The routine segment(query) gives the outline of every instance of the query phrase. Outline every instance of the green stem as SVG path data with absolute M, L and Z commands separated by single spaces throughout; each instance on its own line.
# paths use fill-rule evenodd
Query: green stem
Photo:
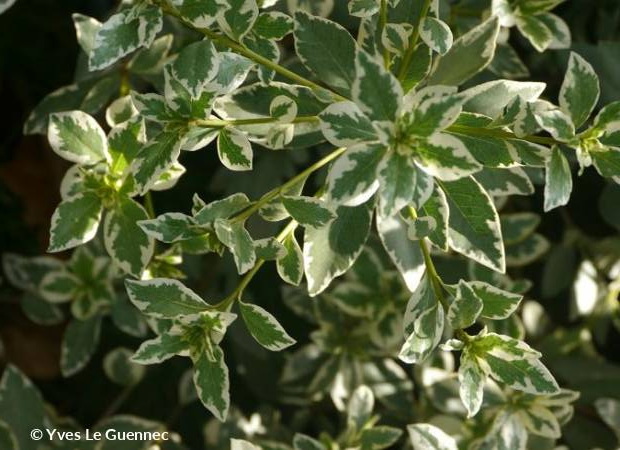
M 240 43 L 233 40 L 226 36 L 205 28 L 199 28 L 194 26 L 188 21 L 171 5 L 165 0 L 153 0 L 154 3 L 161 7 L 164 12 L 176 18 L 188 27 L 203 34 L 213 41 L 229 48 L 239 54 L 286 77 L 300 85 L 307 87 L 313 90 L 321 90 L 330 92 L 335 99 L 339 101 L 348 99 L 335 92 L 301 76 L 294 72 L 245 47 Z
M 388 10 L 387 5 L 387 0 L 381 0 L 380 10 L 379 25 L 379 36 L 381 37 L 386 26 L 387 22 L 387 14 Z M 386 69 L 389 69 L 390 63 L 390 57 L 388 49 L 384 47 L 383 51 L 383 55 L 384 65 Z
M 519 137 L 513 133 L 499 129 L 495 129 L 479 128 L 461 125 L 452 125 L 445 131 L 463 134 L 471 136 L 490 137 L 494 137 L 504 139 L 515 139 L 522 140 L 543 145 L 557 145 L 562 144 L 551 137 L 537 136 L 529 136 Z
M 414 27 L 414 29 L 410 38 L 409 45 L 404 56 L 399 69 L 398 78 L 401 82 L 405 79 L 410 65 L 412 61 L 413 54 L 417 45 L 419 38 L 420 34 L 420 30 L 422 23 L 426 17 L 430 8 L 431 0 L 424 0 L 418 22 Z
M 232 218 L 233 222 L 243 222 L 262 207 L 265 204 L 274 199 L 290 188 L 294 186 L 306 178 L 311 174 L 328 164 L 342 154 L 347 149 L 343 147 L 333 151 L 320 160 L 316 162 L 280 186 L 270 191 L 264 195 L 257 201 L 237 215 Z
M 188 125 L 193 126 L 198 126 L 214 128 L 223 128 L 227 126 L 257 125 L 262 124 L 277 123 L 277 119 L 269 117 L 260 117 L 262 118 L 239 119 L 232 119 L 228 120 L 220 119 L 209 119 L 205 120 L 199 119 L 188 122 Z M 298 116 L 290 123 L 300 123 L 315 122 L 319 120 L 318 116 Z
M 250 271 L 246 273 L 232 293 L 212 308 L 222 311 L 228 310 L 235 301 L 240 299 L 245 289 L 262 266 L 266 261 L 262 259 L 259 259 Z M 298 224 L 295 220 L 291 220 L 284 229 L 280 232 L 276 238 L 280 242 L 282 242 L 297 228 Z
M 446 312 L 447 312 L 449 306 L 444 296 L 443 289 L 443 283 L 436 269 L 432 260 L 428 246 L 424 238 L 419 240 L 419 244 L 424 260 L 428 275 L 430 279 L 435 295 Z M 415 208 L 408 206 L 409 212 L 412 219 L 416 219 L 418 217 Z
M 155 214 L 153 202 L 151 192 L 147 191 L 144 197 L 144 206 L 147 212 L 149 219 L 151 219 L 155 218 Z

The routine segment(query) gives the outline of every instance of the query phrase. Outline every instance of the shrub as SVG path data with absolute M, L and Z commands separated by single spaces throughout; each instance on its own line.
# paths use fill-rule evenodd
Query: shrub
M 71 164 L 60 186 L 61 201 L 52 217 L 48 251 L 62 257 L 4 255 L 4 271 L 10 283 L 24 292 L 21 307 L 30 320 L 46 325 L 66 323 L 60 357 L 62 376 L 73 377 L 89 365 L 100 364 L 109 380 L 125 388 L 98 420 L 81 424 L 46 406 L 38 389 L 16 366 L 7 366 L 0 387 L 0 435 L 7 448 L 38 448 L 29 431 L 57 429 L 54 439 L 44 433 L 43 443 L 66 445 L 70 431 L 79 437 L 106 430 L 173 433 L 145 438 L 165 448 L 183 448 L 185 437 L 174 421 L 196 399 L 208 410 L 190 412 L 208 422 L 204 432 L 207 448 L 266 449 L 406 448 L 423 449 L 552 449 L 558 441 L 578 449 L 584 433 L 562 434 L 578 403 L 592 413 L 586 418 L 600 428 L 593 405 L 609 425 L 618 427 L 617 404 L 609 390 L 578 392 L 593 379 L 573 365 L 589 364 L 609 382 L 618 371 L 595 354 L 618 323 L 618 240 L 590 237 L 571 222 L 566 210 L 573 188 L 573 168 L 609 182 L 601 198 L 603 216 L 613 215 L 620 177 L 620 101 L 599 105 L 600 83 L 593 66 L 575 50 L 569 53 L 558 94 L 545 92 L 545 83 L 523 80 L 529 71 L 512 44 L 538 52 L 571 48 L 569 25 L 552 11 L 563 0 L 500 0 L 458 3 L 426 0 L 351 0 L 336 6 L 326 0 L 138 0 L 124 2 L 103 22 L 77 13 L 73 16 L 82 65 L 74 84 L 60 88 L 41 100 L 24 125 L 25 134 L 46 133 L 51 149 Z M 179 388 L 174 415 L 166 419 L 144 408 L 136 412 L 124 401 L 135 391 L 143 398 L 160 394 L 155 386 L 139 389 L 160 367 L 160 389 Z M 542 211 L 560 210 L 567 221 L 564 241 L 553 246 L 541 230 Z M 573 314 L 567 319 L 532 299 L 565 298 L 574 284 Z M 177 192 L 187 170 L 202 191 L 190 199 Z M 192 166 L 190 152 L 211 153 L 204 161 L 222 166 L 216 171 Z M 191 448 L 197 448 L 195 429 L 188 431 Z M 145 441 L 127 441 L 128 448 L 143 448 Z M 105 434 L 106 444 L 118 449 L 114 436 Z M 173 208 L 161 208 L 167 194 Z

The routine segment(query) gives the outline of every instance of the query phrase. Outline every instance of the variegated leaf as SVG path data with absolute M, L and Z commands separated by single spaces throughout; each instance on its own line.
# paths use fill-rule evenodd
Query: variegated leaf
M 217 141 L 218 155 L 223 165 L 230 170 L 237 171 L 241 171 L 252 170 L 253 164 L 253 154 L 251 145 L 246 135 L 235 128 L 224 128 L 219 133 Z
M 379 182 L 377 178 L 377 171 L 381 160 L 384 156 L 386 151 L 382 145 L 376 144 L 359 144 L 348 149 L 343 155 L 339 157 L 330 169 L 327 179 L 327 192 L 331 201 L 347 206 L 357 206 L 369 200 L 379 187 Z
M 592 66 L 576 53 L 572 52 L 570 56 L 568 67 L 559 95 L 559 103 L 562 111 L 571 117 L 576 129 L 578 128 L 586 121 L 597 104 L 600 94 L 599 80 Z
M 54 213 L 51 220 L 50 239 L 48 250 L 50 252 L 57 252 L 81 245 L 91 240 L 96 234 L 99 224 L 103 207 L 102 201 L 97 194 L 91 191 L 85 191 L 82 193 L 78 193 L 64 200 L 59 204 Z
M 186 315 L 195 314 L 207 310 L 210 306 L 205 302 L 195 293 L 177 280 L 160 278 L 145 281 L 131 280 L 125 280 L 125 284 L 130 300 L 141 312 L 150 317 L 157 318 L 166 318 L 171 319 Z
M 446 196 L 449 208 L 449 220 L 448 241 L 450 246 L 456 251 L 492 269 L 503 273 L 505 269 L 505 255 L 499 219 L 492 200 L 484 190 L 473 178 L 470 177 L 451 182 L 442 182 L 441 186 Z
M 92 165 L 101 161 L 107 161 L 111 159 L 108 148 L 108 143 L 104 132 L 94 118 L 81 111 L 68 111 L 70 112 L 56 113 L 51 115 L 49 120 L 48 137 L 50 145 L 55 152 L 66 160 L 83 165 Z
M 271 351 L 280 351 L 296 343 L 288 334 L 273 315 L 257 305 L 241 302 L 239 302 L 239 308 L 243 319 L 249 332 L 260 345 Z
M 242 274 L 250 270 L 256 262 L 256 254 L 254 248 L 253 240 L 245 228 L 243 223 L 230 221 L 222 219 L 217 219 L 214 224 L 216 233 L 218 238 L 230 251 L 234 258 L 239 274 Z
M 452 47 L 453 41 L 453 35 L 448 25 L 444 22 L 433 17 L 425 17 L 420 28 L 420 36 L 427 45 L 436 52 L 443 56 Z
M 228 414 L 230 404 L 229 381 L 229 376 L 228 369 L 224 360 L 224 356 L 223 352 L 219 346 L 214 346 L 212 352 L 213 360 L 204 351 L 194 362 L 194 371 L 193 378 L 197 393 L 199 398 L 205 407 L 220 421 L 225 421 Z
M 435 295 L 434 288 L 428 274 L 426 272 L 408 302 L 403 321 L 403 327 L 406 340 L 399 353 L 399 359 L 407 363 L 419 363 L 425 360 L 430 355 L 440 342 L 444 328 L 444 311 Z
M 321 125 L 321 129 L 326 139 L 335 146 L 350 146 L 361 143 L 375 141 L 378 139 L 376 133 L 370 120 L 364 115 L 356 104 L 350 101 L 342 101 L 344 102 L 333 103 L 319 114 Z
M 545 194 L 544 208 L 545 212 L 549 211 L 557 207 L 562 206 L 567 204 L 571 196 L 573 182 L 569 163 L 559 147 L 553 147 L 551 157 L 546 163 L 544 196 Z
M 451 303 L 447 313 L 447 318 L 452 328 L 457 329 L 463 329 L 473 325 L 483 309 L 483 302 L 478 296 L 473 288 L 465 280 L 460 280 L 457 286 L 456 294 L 453 302 Z
M 217 19 L 217 23 L 224 32 L 233 39 L 238 41 L 242 37 L 250 31 L 256 20 L 259 12 L 256 0 L 225 0 L 218 3 L 224 5 L 224 10 L 219 12 Z

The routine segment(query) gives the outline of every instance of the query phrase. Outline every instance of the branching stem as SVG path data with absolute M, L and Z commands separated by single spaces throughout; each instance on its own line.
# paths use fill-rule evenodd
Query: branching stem
M 402 82 L 405 78 L 412 60 L 413 55 L 419 39 L 420 33 L 420 29 L 424 20 L 426 17 L 430 8 L 431 0 L 424 0 L 418 22 L 414 27 L 414 29 L 410 38 L 409 45 L 403 57 L 398 74 L 398 79 Z

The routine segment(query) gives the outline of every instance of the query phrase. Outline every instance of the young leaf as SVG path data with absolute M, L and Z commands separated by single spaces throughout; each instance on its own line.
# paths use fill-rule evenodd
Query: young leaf
M 154 240 L 141 229 L 137 222 L 148 219 L 148 214 L 142 206 L 128 197 L 120 196 L 114 206 L 107 212 L 104 222 L 104 243 L 108 253 L 121 270 L 139 278 L 149 262 L 154 252 Z
M 463 83 L 485 68 L 492 60 L 495 52 L 496 42 L 500 27 L 497 16 L 492 16 L 487 20 L 458 38 L 447 53 L 440 57 L 429 79 L 429 85 L 446 85 L 457 86 Z
M 453 41 L 453 36 L 451 31 L 447 24 L 440 20 L 433 17 L 425 17 L 420 28 L 420 36 L 425 43 L 433 50 L 443 56 L 452 47 Z
M 352 86 L 352 97 L 355 102 L 360 108 L 371 120 L 386 121 L 390 122 L 394 120 L 403 96 L 403 92 L 401 87 L 397 80 L 391 73 L 387 71 L 369 55 L 362 50 L 358 50 L 356 54 L 355 63 L 355 79 Z
M 576 53 L 571 52 L 567 71 L 559 95 L 559 103 L 562 110 L 572 118 L 575 128 L 579 128 L 588 118 L 595 107 L 598 101 L 600 94 L 599 80 L 592 66 Z
M 220 3 L 225 6 L 224 11 L 219 13 L 217 17 L 217 21 L 222 31 L 235 40 L 239 40 L 251 30 L 258 16 L 258 8 L 256 0 L 226 0 Z
M 551 157 L 546 164 L 544 198 L 544 211 L 546 212 L 560 206 L 566 205 L 569 201 L 572 189 L 572 177 L 568 161 L 559 147 L 553 147 Z
M 219 133 L 217 141 L 218 156 L 223 165 L 230 170 L 237 171 L 241 171 L 252 170 L 253 164 L 253 154 L 251 145 L 246 135 L 234 128 L 224 128 Z
M 89 191 L 76 194 L 62 201 L 58 206 L 53 215 L 51 220 L 50 241 L 48 249 L 49 252 L 59 252 L 85 243 L 91 240 L 95 236 L 100 221 L 102 209 L 102 202 L 96 193 Z
M 457 445 L 455 439 L 436 426 L 428 424 L 414 424 L 406 426 L 410 437 L 411 444 L 415 450 L 457 450 Z
M 377 177 L 377 170 L 381 160 L 384 156 L 386 151 L 382 145 L 376 144 L 359 144 L 348 149 L 332 166 L 327 177 L 327 192 L 331 201 L 346 206 L 356 206 L 368 201 L 380 186 Z
M 297 286 L 299 285 L 302 279 L 304 272 L 303 253 L 293 234 L 291 234 L 282 242 L 287 253 L 284 257 L 278 259 L 276 263 L 279 276 L 287 283 Z
M 562 142 L 570 142 L 575 136 L 575 127 L 570 117 L 562 111 L 556 109 L 554 110 L 550 110 L 539 113 L 536 117 L 541 127 L 550 133 L 553 137 L 555 139 Z
M 282 202 L 285 208 L 292 218 L 301 224 L 302 226 L 319 228 L 326 225 L 336 218 L 335 212 L 329 207 L 327 203 L 316 198 L 299 196 L 282 196 Z
M 110 155 L 108 149 L 108 143 L 105 134 L 97 122 L 89 115 L 81 111 L 71 111 L 52 114 L 49 119 L 48 138 L 52 149 L 59 155 L 69 161 L 83 165 L 91 165 L 103 160 L 110 161 Z
M 406 340 L 399 353 L 399 359 L 410 364 L 423 362 L 437 346 L 441 340 L 444 328 L 444 311 L 435 296 L 434 289 L 427 273 L 425 273 L 416 289 L 409 300 L 407 305 L 403 322 L 403 327 Z
M 288 334 L 273 315 L 257 305 L 246 303 L 240 301 L 239 304 L 241 315 L 250 333 L 259 344 L 270 351 L 280 351 L 296 343 Z
M 312 16 L 299 10 L 295 15 L 295 50 L 304 65 L 326 84 L 346 96 L 350 95 L 351 87 L 355 78 L 355 65 L 356 43 L 349 33 L 337 23 L 318 17 Z
M 308 292 L 311 296 L 315 296 L 324 291 L 333 279 L 347 271 L 353 264 L 362 251 L 370 230 L 372 211 L 369 205 L 362 205 L 355 207 L 339 206 L 336 211 L 337 218 L 328 225 L 319 229 L 311 228 L 305 229 L 303 254 L 304 258 L 304 267 L 308 284 Z
M 126 279 L 125 284 L 130 300 L 141 312 L 150 317 L 157 318 L 164 318 L 173 319 L 181 316 L 199 313 L 208 309 L 209 305 L 205 302 L 196 294 L 177 280 L 161 278 L 143 281 Z
M 365 116 L 356 104 L 350 101 L 344 101 L 332 104 L 320 113 L 319 117 L 321 121 L 321 130 L 328 141 L 336 146 L 351 146 L 355 144 L 377 140 L 377 135 L 370 120 Z
M 103 69 L 111 65 L 126 55 L 141 47 L 149 47 L 163 26 L 162 10 L 156 5 L 140 4 L 131 8 L 125 9 L 109 18 L 97 32 L 92 50 L 89 56 L 89 69 L 93 71 Z
M 217 237 L 230 251 L 234 258 L 238 273 L 242 274 L 250 270 L 256 262 L 256 255 L 253 240 L 245 228 L 243 223 L 237 222 L 232 222 L 222 219 L 217 219 L 214 224 Z
M 458 284 L 455 299 L 450 305 L 447 315 L 448 320 L 452 328 L 457 329 L 463 329 L 473 325 L 483 309 L 483 301 L 477 295 L 474 289 L 464 280 L 460 280 Z
M 229 381 L 228 369 L 225 363 L 223 352 L 219 346 L 213 346 L 213 361 L 204 351 L 194 363 L 194 373 L 193 377 L 198 396 L 205 407 L 219 420 L 223 422 L 227 416 L 230 404 Z
M 446 196 L 449 208 L 449 221 L 448 240 L 449 244 L 454 250 L 483 265 L 501 273 L 505 272 L 505 255 L 498 215 L 491 199 L 484 190 L 473 178 L 470 177 L 451 182 L 442 182 L 441 186 Z
M 558 420 L 551 410 L 542 406 L 534 404 L 524 409 L 519 410 L 518 414 L 520 420 L 525 426 L 529 432 L 540 436 L 552 439 L 559 439 L 561 436 L 561 429 Z
M 620 148 L 608 147 L 609 148 L 596 150 L 589 153 L 592 159 L 593 164 L 601 176 L 611 178 L 620 177 Z
M 70 377 L 84 368 L 91 358 L 95 351 L 99 341 L 101 326 L 101 316 L 95 316 L 86 320 L 81 320 L 73 319 L 69 324 L 65 332 L 61 348 L 60 364 L 62 373 L 64 377 Z

